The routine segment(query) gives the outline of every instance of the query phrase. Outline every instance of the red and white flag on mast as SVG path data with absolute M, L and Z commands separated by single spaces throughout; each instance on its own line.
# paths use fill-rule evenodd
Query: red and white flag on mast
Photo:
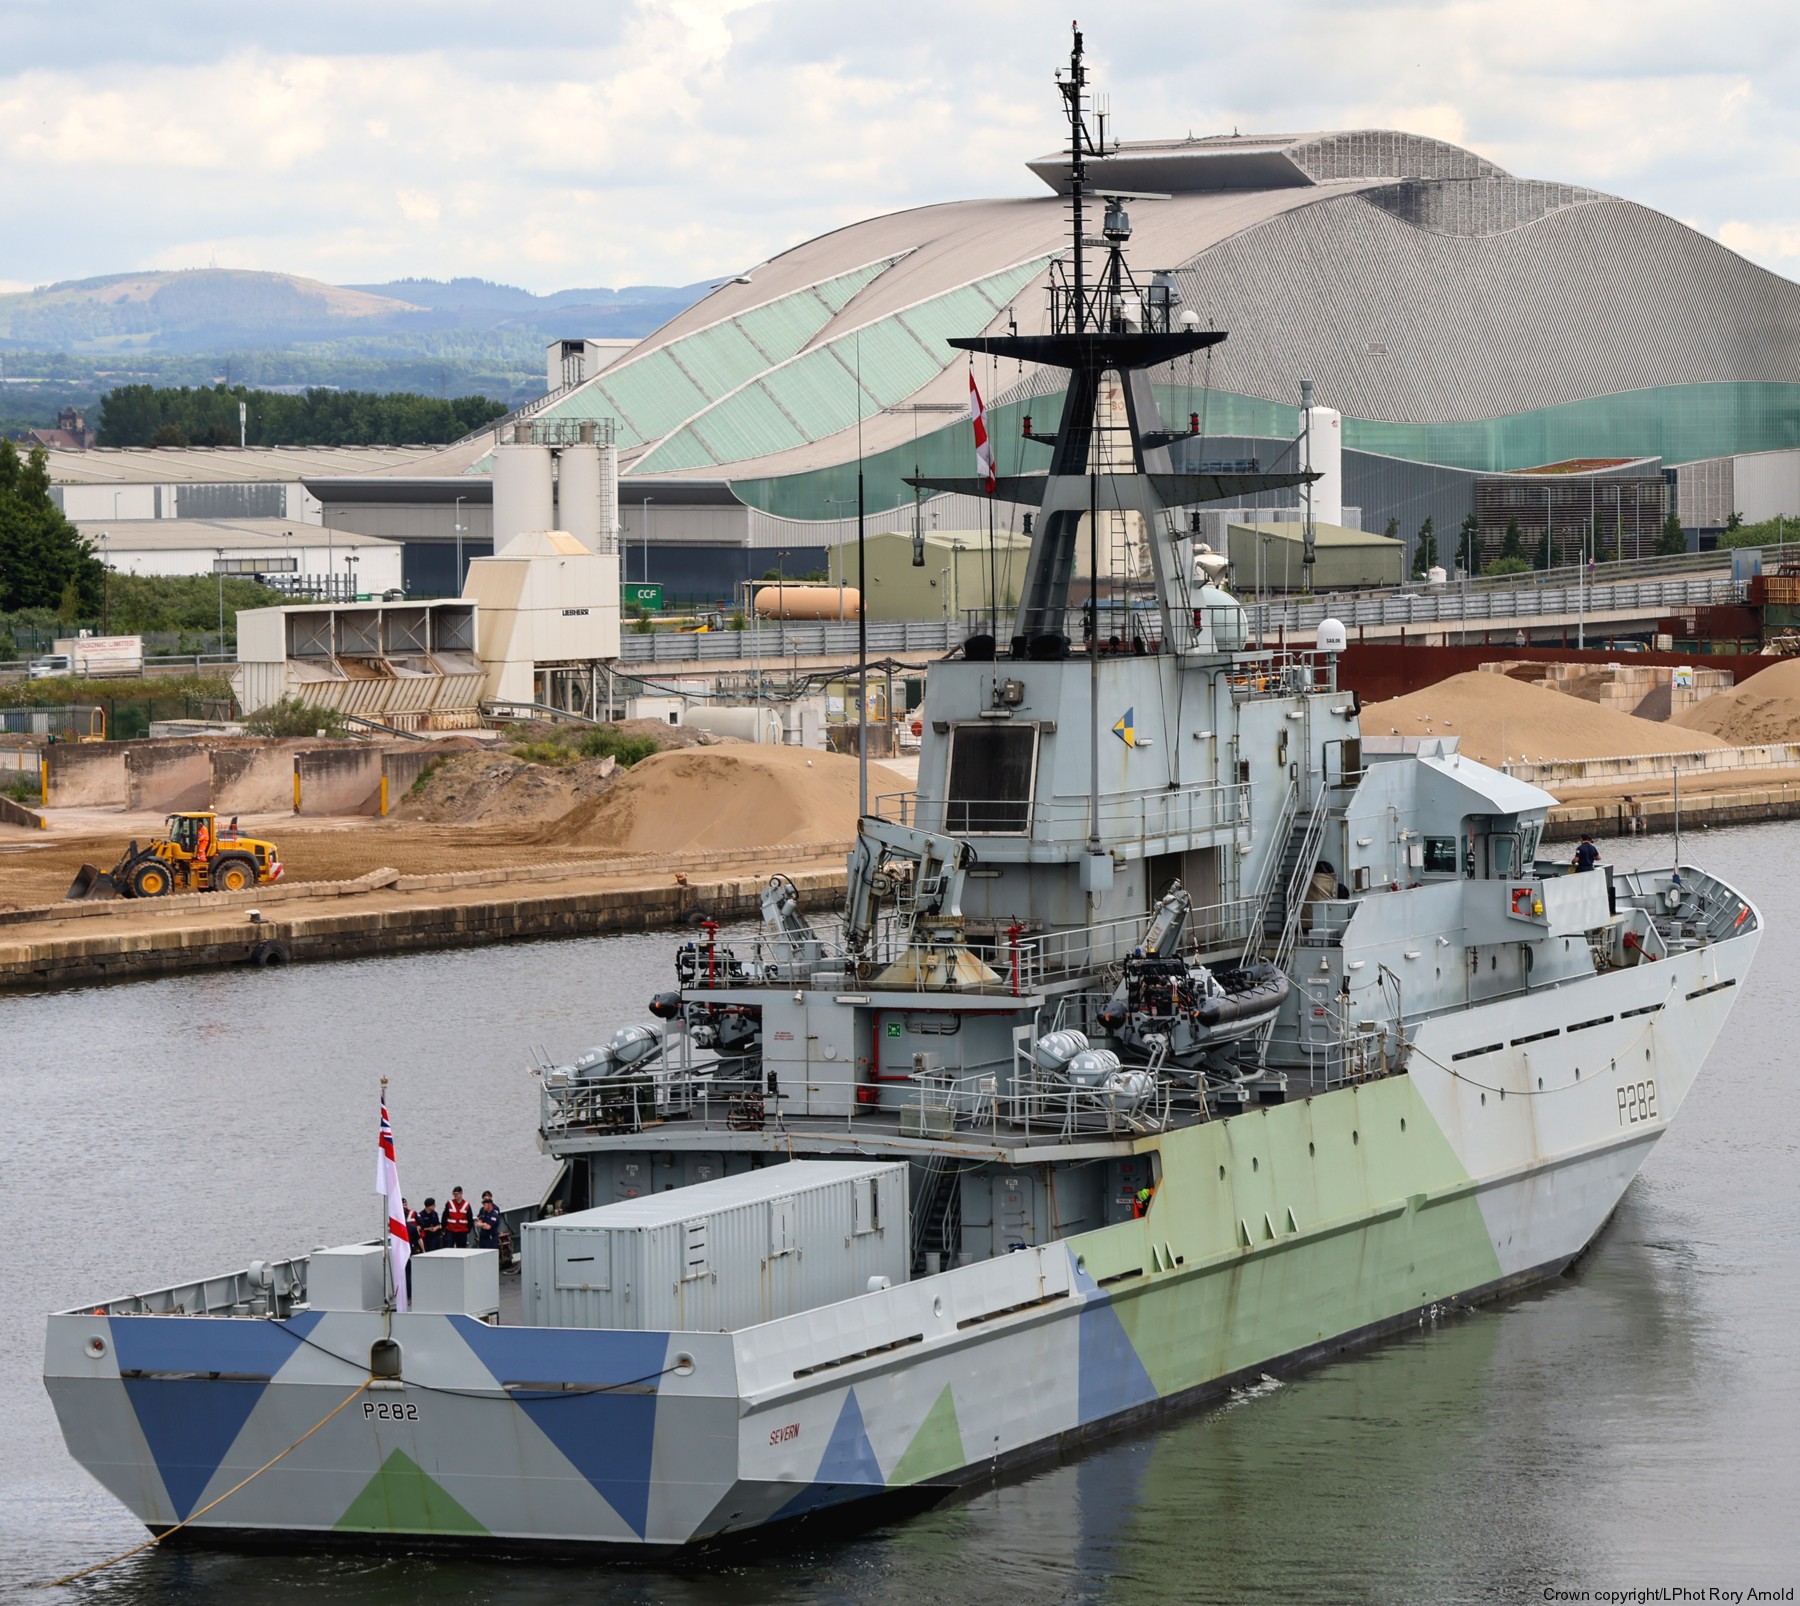
M 983 481 L 986 494 L 993 496 L 997 487 L 994 457 L 986 426 L 984 406 L 971 368 L 969 375 L 969 404 L 974 436 L 977 474 Z
M 381 1096 L 377 1167 L 375 1191 L 384 1197 L 386 1205 L 386 1234 L 393 1278 L 395 1309 L 402 1312 L 408 1310 L 406 1272 L 410 1257 L 410 1240 L 398 1175 L 394 1141 L 384 1090 Z

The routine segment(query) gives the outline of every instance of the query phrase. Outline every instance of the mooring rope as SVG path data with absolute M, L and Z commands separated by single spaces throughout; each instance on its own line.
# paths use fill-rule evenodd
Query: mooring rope
M 364 1378 L 357 1388 L 317 1423 L 276 1455 L 206 1505 L 171 1527 L 112 1557 L 34 1587 L 53 1588 L 68 1584 L 98 1572 L 153 1547 L 205 1515 L 275 1465 L 327 1424 L 369 1388 L 374 1379 L 372 1375 Z

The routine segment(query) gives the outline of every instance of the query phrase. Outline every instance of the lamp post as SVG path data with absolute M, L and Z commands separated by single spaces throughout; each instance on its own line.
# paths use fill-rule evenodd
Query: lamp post
M 454 596 L 460 596 L 464 576 L 462 539 L 464 532 L 460 511 L 464 496 L 457 496 L 454 501 L 455 562 L 456 560 Z
M 1587 550 L 1590 525 L 1582 530 L 1578 552 L 1578 632 L 1577 649 L 1583 651 L 1585 644 L 1585 592 L 1587 568 Z
M 345 560 L 348 590 L 347 601 L 354 602 L 359 599 L 355 565 L 361 560 L 355 555 L 347 555 Z
M 225 570 L 225 549 L 216 549 L 215 562 L 217 581 L 218 604 L 217 619 L 219 646 L 219 657 L 224 657 L 225 653 L 223 619 L 223 581 Z
M 644 570 L 643 577 L 645 585 L 649 585 L 649 544 L 648 507 L 653 498 L 646 496 L 643 500 L 643 527 L 641 532 Z
M 110 565 L 108 546 L 110 532 L 102 531 L 100 537 L 102 546 L 103 586 L 102 634 L 109 634 L 109 587 Z

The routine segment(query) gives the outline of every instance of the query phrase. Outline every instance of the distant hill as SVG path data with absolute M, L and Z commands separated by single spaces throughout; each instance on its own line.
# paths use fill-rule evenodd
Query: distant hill
M 708 284 L 569 289 L 543 295 L 475 278 L 401 280 L 382 285 L 337 286 L 289 274 L 206 269 L 106 275 L 0 296 L 0 434 L 52 424 L 63 406 L 95 408 L 104 392 L 129 384 L 209 386 L 221 382 L 289 391 L 315 386 L 349 390 L 414 392 L 442 398 L 480 394 L 513 406 L 543 393 L 546 343 L 560 337 L 637 338 L 652 332 L 705 294 Z
M 706 285 L 567 290 L 544 296 L 478 279 L 406 280 L 387 285 L 338 287 L 294 275 L 236 270 L 200 269 L 109 275 L 0 296 L 0 350 L 59 351 L 77 355 L 224 352 L 245 347 L 266 352 L 302 344 L 344 343 L 386 356 L 412 339 L 450 334 L 500 336 L 521 361 L 542 362 L 529 348 L 560 336 L 638 336 L 649 333 L 705 293 Z
M 378 284 L 348 286 L 344 289 L 412 303 L 455 318 L 461 328 L 514 328 L 535 333 L 544 341 L 564 337 L 639 337 L 650 333 L 708 293 L 709 281 L 683 286 L 632 286 L 619 289 L 595 288 L 566 289 L 539 296 L 520 288 L 474 278 L 448 280 L 407 279 Z
M 331 339 L 350 332 L 379 332 L 431 315 L 415 304 L 286 274 L 208 269 L 187 271 L 123 274 L 59 283 L 28 292 L 0 295 L 0 343 L 19 349 L 49 349 L 80 353 L 139 351 L 174 352 Z

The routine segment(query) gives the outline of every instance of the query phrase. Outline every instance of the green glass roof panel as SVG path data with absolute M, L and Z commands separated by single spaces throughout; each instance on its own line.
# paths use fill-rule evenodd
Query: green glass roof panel
M 707 406 L 709 399 L 682 370 L 667 348 L 653 351 L 612 373 L 607 371 L 583 394 L 604 393 L 633 425 L 640 439 L 654 439 L 672 430 Z
M 833 313 L 839 311 L 863 288 L 908 253 L 903 254 L 880 260 L 826 282 L 818 286 L 818 294 L 828 305 Z
M 718 407 L 694 422 L 714 450 L 721 454 L 715 461 L 729 462 L 805 444 L 807 438 L 761 381 L 738 393 L 730 407 Z
M 647 462 L 653 458 L 656 470 L 670 472 L 697 470 L 717 466 L 719 459 L 709 446 L 696 435 L 694 426 L 690 424 L 677 431 L 659 444 Z
M 893 318 L 862 330 L 859 355 L 854 339 L 838 347 L 854 367 L 860 359 L 860 372 L 864 387 L 880 399 L 882 405 L 890 405 L 910 395 L 935 378 L 955 355 L 948 347 L 938 346 L 936 356 L 905 327 L 902 319 Z
M 802 350 L 829 320 L 831 313 L 827 304 L 810 289 L 806 289 L 738 315 L 734 321 L 742 331 L 767 357 L 758 367 L 765 368 L 786 360 Z
M 766 359 L 734 319 L 713 326 L 676 342 L 669 348 L 681 366 L 700 386 L 709 398 L 717 399 L 742 385 L 768 366 Z
M 832 313 L 899 258 L 883 258 L 816 286 L 803 287 L 761 307 L 703 328 L 643 355 L 629 358 L 570 396 L 550 406 L 542 416 L 569 419 L 609 416 L 618 420 L 620 445 L 641 445 L 669 433 L 711 403 L 740 388 L 766 369 L 795 355 L 826 325 Z
M 860 401 L 864 416 L 877 407 L 899 404 L 961 357 L 945 340 L 985 329 L 1014 295 L 1040 273 L 1051 258 L 1043 256 L 955 289 L 789 359 L 691 419 L 702 437 L 676 448 L 672 440 L 654 449 L 634 467 L 637 473 L 671 472 L 696 466 L 691 455 L 708 443 L 724 456 L 703 461 L 742 462 L 830 436 L 855 425 Z M 778 303 L 737 320 L 776 312 Z M 857 383 L 859 338 L 861 391 Z
M 852 426 L 858 417 L 860 391 L 851 370 L 827 346 L 806 354 L 762 377 L 758 386 L 778 400 L 785 413 L 802 429 L 805 440 L 818 440 Z M 860 403 L 864 417 L 875 410 L 876 405 L 864 396 Z M 717 410 L 729 411 L 731 402 Z

